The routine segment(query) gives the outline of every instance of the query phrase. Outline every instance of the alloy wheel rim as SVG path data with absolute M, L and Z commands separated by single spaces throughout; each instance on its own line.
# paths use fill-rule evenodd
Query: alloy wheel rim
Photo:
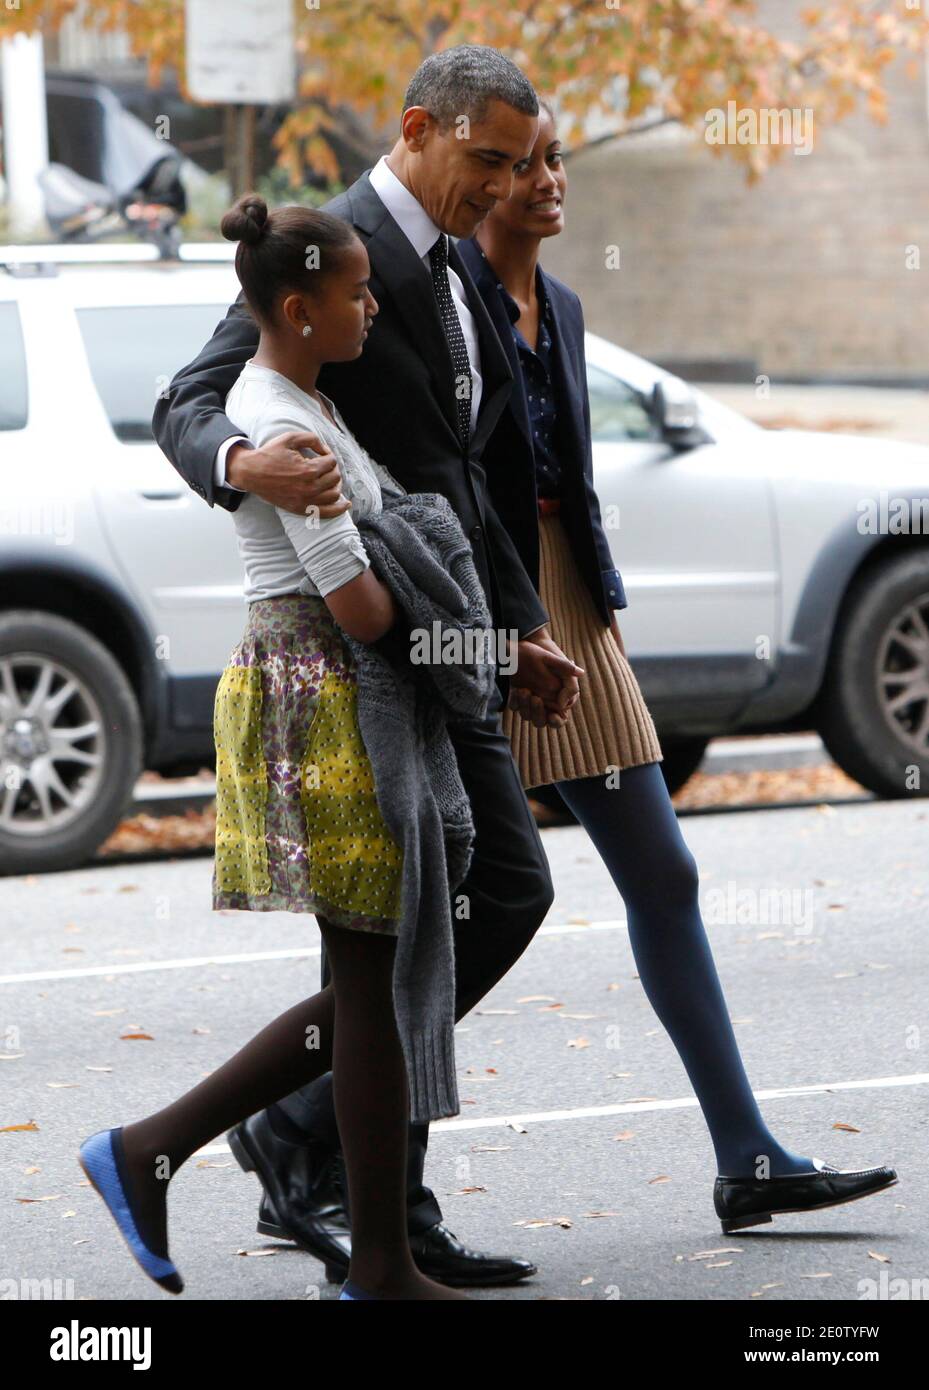
M 41 836 L 68 826 L 84 812 L 101 786 L 107 745 L 102 709 L 88 686 L 71 668 L 41 653 L 25 652 L 0 656 L 0 831 L 25 838 Z
M 929 591 L 907 603 L 887 626 L 878 646 L 877 659 L 878 698 L 886 722 L 894 734 L 923 760 L 929 760 Z

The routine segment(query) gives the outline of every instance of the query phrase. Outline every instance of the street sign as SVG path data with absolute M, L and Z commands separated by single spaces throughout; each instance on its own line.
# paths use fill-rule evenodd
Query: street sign
M 229 104 L 274 104 L 292 101 L 296 94 L 296 66 L 293 0 L 186 0 L 187 83 L 192 96 L 199 101 Z

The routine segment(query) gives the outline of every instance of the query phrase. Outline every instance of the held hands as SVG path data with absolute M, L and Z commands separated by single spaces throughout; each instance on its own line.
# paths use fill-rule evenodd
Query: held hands
M 511 678 L 508 705 L 538 728 L 549 726 L 560 727 L 566 724 L 580 693 L 578 679 L 585 671 L 564 655 L 551 636 L 545 625 L 516 643 L 517 669 Z
M 341 475 L 335 457 L 312 431 L 290 431 L 275 438 L 260 448 L 251 449 L 238 442 L 230 448 L 226 462 L 226 480 L 245 491 L 254 493 L 269 503 L 299 515 L 307 515 L 309 507 L 317 507 L 320 518 L 335 517 L 351 507 L 351 501 L 341 495 Z M 306 457 L 301 452 L 304 448 L 314 451 L 317 457 Z

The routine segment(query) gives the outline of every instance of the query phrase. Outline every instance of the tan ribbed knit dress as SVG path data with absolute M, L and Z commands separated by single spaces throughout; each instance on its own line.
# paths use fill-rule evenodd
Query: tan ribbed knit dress
M 605 625 L 573 558 L 567 533 L 557 512 L 539 515 L 540 557 L 539 596 L 550 616 L 550 631 L 556 644 L 586 672 L 580 679 L 580 694 L 565 726 L 538 729 L 517 713 L 505 708 L 501 717 L 525 788 L 595 775 L 606 776 L 610 771 L 662 760 L 663 756 L 655 727 L 629 662 L 622 653 L 609 626 Z

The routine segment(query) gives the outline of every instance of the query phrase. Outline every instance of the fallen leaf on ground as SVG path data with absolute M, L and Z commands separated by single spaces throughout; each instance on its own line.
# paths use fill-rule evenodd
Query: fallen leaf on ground
M 572 1227 L 571 1219 L 564 1217 L 549 1219 L 537 1219 L 517 1221 L 514 1225 L 526 1228 L 535 1228 L 551 1226 L 558 1226 L 564 1229 L 568 1229 Z

